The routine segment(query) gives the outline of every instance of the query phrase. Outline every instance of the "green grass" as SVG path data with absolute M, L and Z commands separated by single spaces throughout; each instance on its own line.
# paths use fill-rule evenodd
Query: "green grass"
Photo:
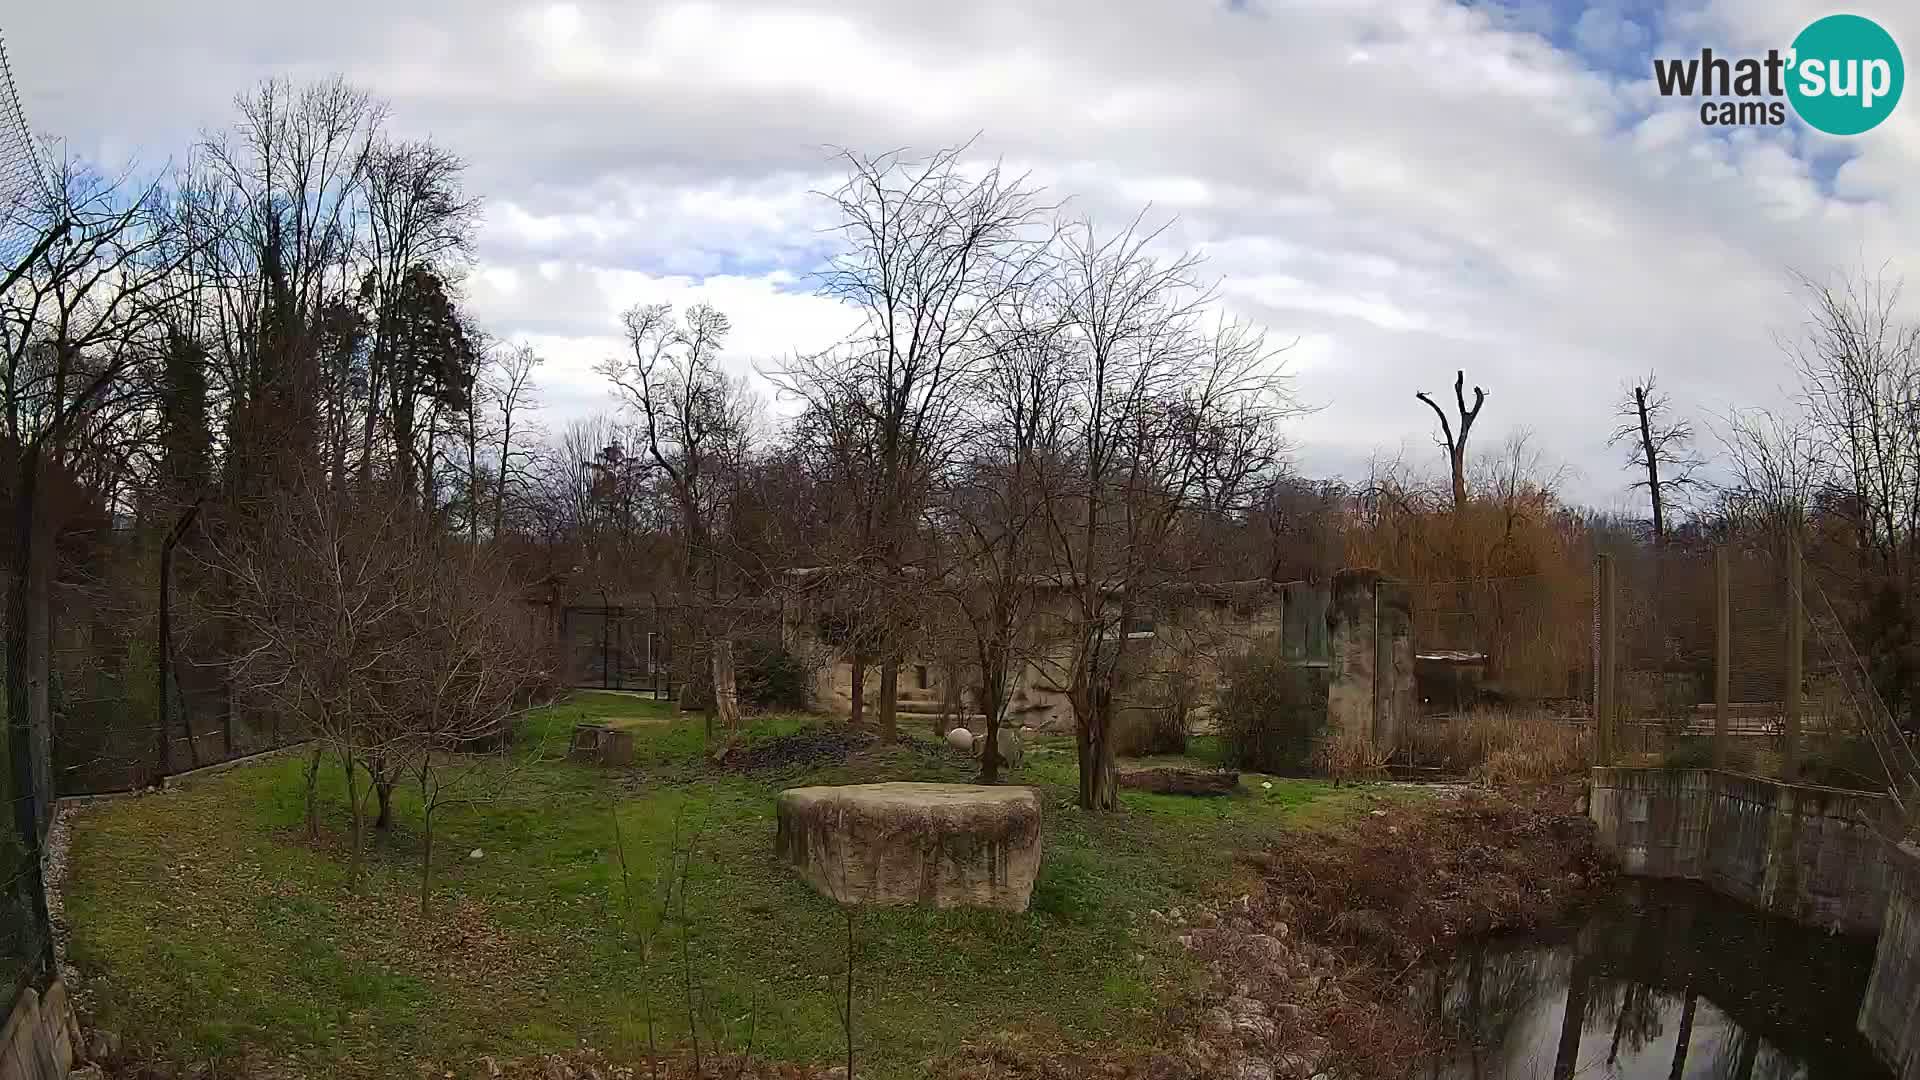
M 703 995 L 702 1033 L 727 1028 L 737 1043 L 751 1016 L 757 1052 L 778 1060 L 823 1061 L 841 1054 L 839 1009 L 846 929 L 839 910 L 771 858 L 775 793 L 787 785 L 895 779 L 968 781 L 970 761 L 925 743 L 859 752 L 843 764 L 764 775 L 723 772 L 705 765 L 703 723 L 645 699 L 585 692 L 526 719 L 511 760 L 487 763 L 461 791 L 472 798 L 435 814 L 432 909 L 424 920 L 416 907 L 424 824 L 416 792 L 400 793 L 394 833 L 371 841 L 359 890 L 347 890 L 348 801 L 338 767 L 322 770 L 323 840 L 305 840 L 302 760 L 291 756 L 196 780 L 169 794 L 107 803 L 86 810 L 76 826 L 66 893 L 72 955 L 92 990 L 100 1022 L 149 1052 L 178 1060 L 271 1059 L 297 1071 L 373 1076 L 433 1067 L 467 1076 L 482 1053 L 506 1059 L 590 1045 L 616 1058 L 640 1059 L 651 1007 L 664 1043 L 686 1039 L 681 950 Z M 1158 1008 L 1191 974 L 1147 910 L 1234 891 L 1233 851 L 1277 830 L 1334 821 L 1370 797 L 1363 789 L 1247 775 L 1238 794 L 1213 800 L 1126 793 L 1122 813 L 1089 815 L 1072 805 L 1076 772 L 1071 742 L 1041 739 L 1014 781 L 1038 786 L 1046 803 L 1044 864 L 1027 914 L 888 908 L 858 914 L 855 1006 L 864 1075 L 906 1078 L 968 1037 L 1024 1024 L 1080 1040 L 1135 1042 L 1151 1036 Z M 639 764 L 604 771 L 560 758 L 571 725 L 585 718 L 635 721 Z M 678 847 L 693 846 L 686 921 L 659 920 L 648 899 L 672 865 Z M 768 739 L 820 721 L 799 716 L 755 720 L 746 739 Z

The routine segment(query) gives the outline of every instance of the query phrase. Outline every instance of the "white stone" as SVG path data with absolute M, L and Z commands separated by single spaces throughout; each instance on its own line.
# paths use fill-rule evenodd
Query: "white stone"
M 483 850 L 479 848 L 475 848 L 470 851 L 469 858 L 473 860 L 478 860 L 483 858 L 484 854 Z
M 970 751 L 973 745 L 974 737 L 971 731 L 964 727 L 956 727 L 947 734 L 946 741 L 951 747 L 963 751 Z

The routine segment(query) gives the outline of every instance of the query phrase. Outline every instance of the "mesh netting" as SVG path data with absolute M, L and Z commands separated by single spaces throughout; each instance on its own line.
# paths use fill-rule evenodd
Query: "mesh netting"
M 37 238 L 37 232 L 30 224 L 29 211 L 48 197 L 46 170 L 26 118 L 7 57 L 4 36 L 0 36 L 0 270 L 10 270 L 29 254 Z

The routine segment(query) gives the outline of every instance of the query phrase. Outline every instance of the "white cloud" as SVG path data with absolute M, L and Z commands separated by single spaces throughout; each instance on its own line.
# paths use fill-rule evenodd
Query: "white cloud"
M 1682 404 L 1704 412 L 1775 396 L 1783 374 L 1772 335 L 1796 324 L 1786 273 L 1876 264 L 1920 247 L 1920 102 L 1904 103 L 1879 131 L 1847 141 L 1780 129 L 1716 137 L 1687 105 L 1659 100 L 1633 56 L 1778 47 L 1827 8 L 1821 0 L 1708 0 L 1657 11 L 1608 5 L 1561 17 L 1547 4 L 1393 0 L 1257 4 L 1253 13 L 1165 0 L 930 3 L 645 4 L 429 0 L 401 15 L 373 0 L 337 0 L 324 21 L 225 0 L 180 7 L 105 0 L 85 26 L 41 4 L 10 16 L 9 41 L 32 118 L 92 149 L 139 147 L 150 160 L 175 153 L 194 129 L 226 122 L 230 95 L 264 74 L 340 71 L 393 99 L 395 125 L 440 139 L 465 156 L 488 213 L 469 296 L 500 334 L 531 338 L 550 354 L 555 407 L 588 408 L 599 393 L 591 364 L 619 346 L 617 311 L 637 301 L 708 299 L 733 315 L 739 368 L 835 340 L 852 320 L 806 287 L 830 240 L 825 204 L 808 192 L 834 183 L 830 149 L 952 145 L 980 134 L 976 153 L 1031 171 L 1077 212 L 1116 224 L 1151 202 L 1169 241 L 1203 250 L 1226 307 L 1302 344 L 1293 361 L 1305 396 L 1328 406 L 1299 425 L 1304 464 L 1356 468 L 1376 445 L 1425 453 L 1429 416 L 1411 394 L 1448 385 L 1457 366 L 1490 390 L 1484 447 L 1509 426 L 1530 426 L 1551 455 L 1582 466 L 1586 497 L 1609 502 L 1625 480 L 1604 443 L 1620 381 L 1655 368 Z M 1855 4 L 1906 42 L 1920 42 L 1920 20 L 1899 0 Z M 92 25 L 108 25 L 146 47 L 101 68 Z

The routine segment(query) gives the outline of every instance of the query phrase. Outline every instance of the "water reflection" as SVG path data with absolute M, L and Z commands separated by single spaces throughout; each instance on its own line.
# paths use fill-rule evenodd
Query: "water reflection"
M 1466 948 L 1414 989 L 1428 1009 L 1461 1032 L 1461 1049 L 1453 1059 L 1433 1064 L 1433 1080 L 1524 1080 L 1587 1077 L 1758 1080 L 1888 1078 L 1853 1026 L 1871 965 L 1872 942 L 1806 931 L 1683 882 L 1632 882 L 1620 896 L 1577 927 L 1553 933 L 1489 940 Z

